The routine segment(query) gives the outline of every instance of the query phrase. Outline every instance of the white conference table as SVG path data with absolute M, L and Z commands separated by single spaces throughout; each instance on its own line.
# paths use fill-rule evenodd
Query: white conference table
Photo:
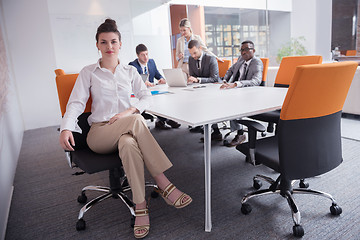
M 274 110 L 280 109 L 284 100 L 288 88 L 258 87 L 251 87 L 220 90 L 220 84 L 213 84 L 191 85 L 185 88 L 179 87 L 169 87 L 166 85 L 158 85 L 150 88 L 150 90 L 170 91 L 169 93 L 154 95 L 152 106 L 145 111 L 156 115 L 174 120 L 190 126 L 197 126 L 204 125 L 204 152 L 205 174 L 205 231 L 210 232 L 212 228 L 211 213 L 211 124 L 239 118 Z M 205 86 L 200 88 L 195 88 L 198 86 Z

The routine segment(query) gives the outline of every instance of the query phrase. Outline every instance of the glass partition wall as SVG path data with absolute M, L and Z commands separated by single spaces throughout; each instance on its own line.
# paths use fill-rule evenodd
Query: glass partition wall
M 239 50 L 241 43 L 246 40 L 250 40 L 254 42 L 256 51 L 255 55 L 259 57 L 266 57 L 270 58 L 270 66 L 278 65 L 276 58 L 278 50 L 284 44 L 290 41 L 290 12 L 284 12 L 250 9 L 228 8 L 208 7 L 204 7 L 205 19 L 205 31 L 207 47 L 215 54 L 221 58 L 232 60 L 233 62 L 237 60 L 240 54 Z M 281 21 L 276 20 L 281 18 Z

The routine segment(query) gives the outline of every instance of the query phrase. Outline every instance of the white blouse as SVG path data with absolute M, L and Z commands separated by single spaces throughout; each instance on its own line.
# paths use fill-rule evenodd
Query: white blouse
M 89 124 L 108 121 L 115 115 L 133 106 L 141 112 L 149 107 L 152 101 L 151 93 L 147 88 L 137 70 L 131 66 L 123 64 L 119 61 L 114 74 L 107 69 L 100 67 L 101 58 L 97 63 L 84 67 L 80 72 L 71 94 L 66 108 L 66 112 L 62 120 L 60 130 L 68 130 L 82 133 L 77 123 L 77 117 L 84 112 L 90 93 L 92 98 L 91 114 L 88 119 Z M 130 101 L 132 92 L 139 101 Z

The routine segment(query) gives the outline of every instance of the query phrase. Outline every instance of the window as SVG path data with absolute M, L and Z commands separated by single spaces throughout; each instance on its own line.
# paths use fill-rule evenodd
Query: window
M 277 65 L 276 60 L 277 51 L 281 46 L 281 45 L 290 40 L 290 12 L 269 11 L 269 20 L 267 25 L 266 22 L 266 10 L 230 8 L 226 8 L 204 7 L 205 17 L 206 46 L 216 55 L 221 58 L 232 60 L 236 60 L 240 55 L 239 50 L 243 41 L 250 40 L 254 42 L 256 51 L 255 55 L 259 57 L 266 57 L 270 58 L 270 65 Z

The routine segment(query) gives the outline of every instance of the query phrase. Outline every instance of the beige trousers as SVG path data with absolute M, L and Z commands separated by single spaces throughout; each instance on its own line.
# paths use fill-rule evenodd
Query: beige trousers
M 144 167 L 144 163 L 152 176 L 156 176 L 162 173 L 171 167 L 172 164 L 167 157 L 150 132 L 143 117 L 139 114 L 133 114 L 133 115 L 116 120 L 113 124 L 108 124 L 107 122 L 99 123 L 93 123 L 87 137 L 87 142 L 90 148 L 95 152 L 102 154 L 113 152 L 119 149 L 119 157 L 121 158 L 125 173 L 127 175 L 128 181 L 132 190 L 133 198 L 133 202 L 136 204 L 142 203 L 145 199 L 145 188 Z

